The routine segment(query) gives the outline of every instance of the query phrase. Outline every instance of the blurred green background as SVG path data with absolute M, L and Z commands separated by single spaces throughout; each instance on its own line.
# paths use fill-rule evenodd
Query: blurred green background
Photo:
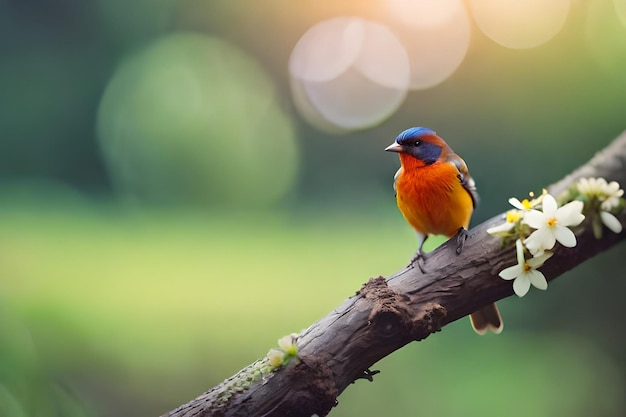
M 356 39 L 363 22 L 377 22 L 361 33 L 400 34 L 408 16 L 433 25 L 432 1 L 349 1 L 329 2 L 177 0 L 0 0 L 0 416 L 148 416 L 161 414 L 198 395 L 265 354 L 278 338 L 306 327 L 336 307 L 370 277 L 391 274 L 404 265 L 415 250 L 416 238 L 396 209 L 391 184 L 398 160 L 382 150 L 405 128 L 417 125 L 434 128 L 468 163 L 483 198 L 472 222 L 478 223 L 506 209 L 509 196 L 521 197 L 559 179 L 626 129 L 626 1 L 557 1 L 566 10 L 537 45 L 526 45 L 546 22 L 525 21 L 523 12 L 500 16 L 492 0 L 459 2 L 468 29 L 458 64 L 433 85 L 417 90 L 403 67 L 384 67 L 390 63 L 429 64 L 434 58 L 408 49 L 364 47 L 356 61 L 292 58 L 294 48 L 311 27 L 328 19 L 357 16 Z M 499 302 L 506 324 L 503 335 L 477 337 L 463 319 L 423 342 L 408 346 L 374 366 L 382 371 L 374 383 L 358 382 L 340 397 L 335 416 L 555 416 L 618 416 L 626 414 L 626 337 L 621 297 L 626 290 L 623 243 L 553 282 L 548 291 Z M 520 29 L 505 39 L 485 23 L 486 15 L 505 28 Z M 337 46 L 336 35 L 325 34 L 332 41 L 318 48 L 325 53 Z M 541 2 L 527 2 L 538 9 L 529 16 L 547 16 Z M 425 3 L 425 9 L 401 12 L 412 3 Z M 448 48 L 441 45 L 434 57 L 448 57 Z M 309 71 L 299 79 L 293 68 Z M 400 51 L 392 60 L 384 51 Z

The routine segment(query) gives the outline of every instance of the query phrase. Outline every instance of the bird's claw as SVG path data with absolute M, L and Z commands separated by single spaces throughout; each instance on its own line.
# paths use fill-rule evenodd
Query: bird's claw
M 425 268 L 425 255 L 420 251 L 418 251 L 413 257 L 410 262 L 408 266 L 413 266 L 417 264 L 418 267 L 422 273 L 426 273 Z

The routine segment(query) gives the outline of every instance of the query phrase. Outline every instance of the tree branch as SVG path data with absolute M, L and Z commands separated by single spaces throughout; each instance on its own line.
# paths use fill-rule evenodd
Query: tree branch
M 456 241 L 452 239 L 431 253 L 426 263 L 426 273 L 420 272 L 419 268 L 406 268 L 387 278 L 373 278 L 356 293 L 333 311 L 303 332 L 298 341 L 298 357 L 274 372 L 262 372 L 263 360 L 257 362 L 195 399 L 166 414 L 171 417 L 243 416 L 325 416 L 334 407 L 338 395 L 359 378 L 372 379 L 367 369 L 381 359 L 410 342 L 422 340 L 442 327 L 471 313 L 488 304 L 513 294 L 511 282 L 499 279 L 497 275 L 503 268 L 515 263 L 515 252 L 511 247 L 503 248 L 501 239 L 487 234 L 486 229 L 502 222 L 504 214 L 500 214 L 471 230 L 462 254 L 456 255 Z M 584 165 L 548 188 L 552 194 L 559 195 L 580 177 L 600 177 L 626 184 L 626 131 Z M 618 243 L 626 237 L 626 233 L 617 234 L 607 231 L 600 241 L 594 237 L 590 226 L 577 236 L 577 245 L 572 249 L 556 246 L 554 255 L 541 269 L 549 282 L 588 259 Z M 626 225 L 626 209 L 617 216 Z

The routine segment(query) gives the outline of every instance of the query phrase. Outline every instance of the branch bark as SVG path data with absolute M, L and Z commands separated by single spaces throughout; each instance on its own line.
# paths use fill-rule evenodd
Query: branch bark
M 497 273 L 515 262 L 515 252 L 511 247 L 503 248 L 500 239 L 485 233 L 488 228 L 502 222 L 504 214 L 500 214 L 470 230 L 463 252 L 456 255 L 456 243 L 453 238 L 430 254 L 424 274 L 417 268 L 404 268 L 388 278 L 372 278 L 353 296 L 301 334 L 298 343 L 298 357 L 276 371 L 258 378 L 260 361 L 245 368 L 237 374 L 193 400 L 164 415 L 175 417 L 241 416 L 326 416 L 335 405 L 337 396 L 359 378 L 371 379 L 368 369 L 376 362 L 412 341 L 422 340 L 442 327 L 471 313 L 488 304 L 513 294 L 511 282 L 499 279 Z M 626 185 L 626 131 L 587 163 L 548 188 L 553 195 L 559 195 L 580 177 L 601 177 Z M 541 268 L 548 282 L 626 238 L 626 231 L 616 235 L 608 230 L 600 241 L 594 237 L 589 226 L 577 237 L 578 244 L 572 249 L 557 246 L 554 256 Z M 626 209 L 617 216 L 626 225 Z

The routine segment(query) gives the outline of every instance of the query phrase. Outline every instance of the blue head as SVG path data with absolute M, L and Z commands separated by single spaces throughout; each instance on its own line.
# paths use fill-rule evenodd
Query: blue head
M 429 135 L 436 135 L 436 132 L 430 129 L 423 127 L 413 127 L 408 129 L 407 129 L 399 134 L 396 138 L 396 143 L 400 143 L 402 141 L 415 139 L 419 139 L 421 137 Z
M 410 155 L 428 165 L 432 164 L 438 160 L 445 146 L 445 142 L 432 130 L 424 127 L 413 127 L 404 131 L 397 136 L 394 143 L 385 149 L 387 151 L 402 153 Z

